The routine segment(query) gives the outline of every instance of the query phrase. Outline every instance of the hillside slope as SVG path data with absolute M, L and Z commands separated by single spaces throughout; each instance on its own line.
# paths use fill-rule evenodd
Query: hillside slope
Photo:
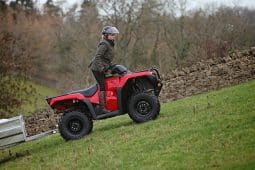
M 57 90 L 55 89 L 50 88 L 45 86 L 31 81 L 27 81 L 27 86 L 30 86 L 34 88 L 36 92 L 35 94 L 30 96 L 30 98 L 29 100 L 33 103 L 26 103 L 22 105 L 20 110 L 19 114 L 22 113 L 22 115 L 28 115 L 32 113 L 30 112 L 34 112 L 39 109 L 47 108 L 48 105 L 47 104 L 45 101 L 45 97 L 48 96 L 52 96 L 57 95 Z
M 255 80 L 244 84 L 207 93 L 187 98 L 162 105 L 161 114 L 157 120 L 142 124 L 136 124 L 131 121 L 127 115 L 101 121 L 95 122 L 93 131 L 89 136 L 77 141 L 66 142 L 57 134 L 37 141 L 21 144 L 9 149 L 0 152 L 0 169 L 181 169 L 206 169 L 210 168 L 229 169 L 255 169 Z

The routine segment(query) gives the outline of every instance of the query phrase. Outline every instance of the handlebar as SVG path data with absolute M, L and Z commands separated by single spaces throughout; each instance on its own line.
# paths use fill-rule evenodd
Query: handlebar
M 151 68 L 150 70 L 155 73 L 155 74 L 158 78 L 158 79 L 162 80 L 161 79 L 159 72 L 157 68 Z

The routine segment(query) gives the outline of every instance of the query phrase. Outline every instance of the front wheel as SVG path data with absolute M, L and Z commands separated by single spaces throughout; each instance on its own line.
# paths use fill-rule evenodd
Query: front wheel
M 88 116 L 83 113 L 76 111 L 72 111 L 65 113 L 62 117 L 59 122 L 59 131 L 61 136 L 66 140 L 72 140 L 79 139 L 86 135 L 90 133 L 93 127 L 93 122 Z
M 132 120 L 138 123 L 145 122 L 151 120 L 156 119 L 159 114 L 160 109 L 160 105 L 158 99 L 154 94 L 148 93 L 140 93 L 131 97 L 129 104 L 129 115 Z

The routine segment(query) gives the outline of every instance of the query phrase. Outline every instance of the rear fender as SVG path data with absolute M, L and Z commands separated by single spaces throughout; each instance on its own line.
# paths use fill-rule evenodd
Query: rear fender
M 57 104 L 59 103 L 73 101 L 78 100 L 82 100 L 86 98 L 83 95 L 79 93 L 74 93 L 76 94 L 69 94 L 55 97 L 46 99 L 49 105 L 52 107 Z
M 86 106 L 90 113 L 88 114 L 94 119 L 96 119 L 96 115 L 95 110 L 93 106 L 89 100 L 84 99 L 84 100 L 79 101 L 85 105 L 83 106 Z
M 97 118 L 96 117 L 96 114 L 93 106 L 90 101 L 86 99 L 81 99 L 83 100 L 68 100 L 60 101 L 55 103 L 51 106 L 54 110 L 55 109 L 63 111 L 66 111 L 71 109 L 72 110 L 81 110 L 81 111 L 86 113 L 93 119 Z
M 62 111 L 69 109 L 74 107 L 77 100 L 61 100 L 63 101 L 58 101 L 50 103 L 51 108 L 54 109 Z

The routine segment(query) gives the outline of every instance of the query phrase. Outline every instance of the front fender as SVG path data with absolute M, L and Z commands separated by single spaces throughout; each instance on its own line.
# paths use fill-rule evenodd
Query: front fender
M 142 71 L 144 72 L 140 72 L 127 74 L 121 78 L 120 85 L 120 87 L 124 87 L 128 80 L 131 79 L 140 77 L 144 77 L 151 76 L 152 74 L 152 72 L 148 71 Z

